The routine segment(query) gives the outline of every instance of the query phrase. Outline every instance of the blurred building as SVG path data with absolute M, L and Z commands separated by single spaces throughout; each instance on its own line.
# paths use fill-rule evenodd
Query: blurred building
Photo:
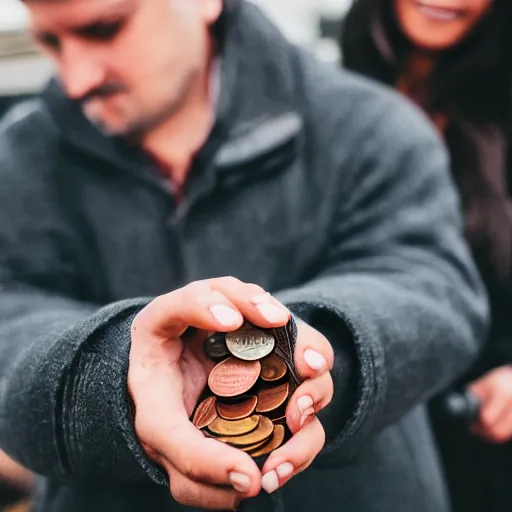
M 36 93 L 44 84 L 52 73 L 52 67 L 48 60 L 38 54 L 27 32 L 27 16 L 25 8 L 19 0 L 0 0 L 0 114 L 14 101 L 22 97 Z M 263 8 L 289 39 L 312 50 L 319 58 L 330 61 L 336 61 L 339 56 L 335 39 L 338 25 L 351 0 L 251 0 Z

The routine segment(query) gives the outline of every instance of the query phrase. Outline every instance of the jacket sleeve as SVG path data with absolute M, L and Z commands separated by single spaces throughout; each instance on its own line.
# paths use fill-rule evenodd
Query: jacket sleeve
M 143 299 L 123 301 L 103 307 L 82 303 L 67 297 L 17 282 L 7 283 L 3 278 L 0 293 L 0 447 L 13 458 L 31 470 L 44 476 L 72 483 L 103 480 L 116 481 L 136 481 L 148 479 L 143 467 L 150 468 L 138 444 L 133 430 L 127 393 L 127 378 L 130 344 L 130 326 L 134 315 L 147 302 Z
M 399 420 L 416 406 L 426 401 L 468 368 L 486 338 L 488 307 L 485 293 L 463 237 L 458 200 L 450 178 L 447 157 L 441 143 L 429 126 L 414 110 L 396 103 L 396 112 L 381 112 L 380 120 L 364 133 L 359 134 L 361 159 L 350 168 L 346 163 L 337 172 L 341 177 L 337 185 L 338 207 L 333 216 L 331 242 L 321 271 L 310 283 L 275 294 L 298 316 L 325 334 L 333 345 L 336 357 L 333 373 L 335 384 L 334 400 L 321 416 L 327 435 L 326 447 L 318 460 L 318 465 L 332 466 L 343 464 L 356 455 L 365 440 Z
M 143 298 L 106 305 L 100 301 L 89 302 L 91 294 L 83 292 L 86 286 L 70 253 L 79 244 L 55 208 L 50 183 L 52 176 L 46 165 L 52 160 L 46 138 L 37 133 L 30 143 L 15 138 L 3 126 L 0 136 L 0 448 L 29 469 L 39 474 L 71 483 L 93 481 L 145 481 L 150 474 L 159 479 L 156 469 L 149 467 L 133 430 L 127 393 L 127 378 L 130 344 L 130 328 L 133 317 L 150 299 Z M 45 147 L 38 151 L 37 144 L 41 139 Z

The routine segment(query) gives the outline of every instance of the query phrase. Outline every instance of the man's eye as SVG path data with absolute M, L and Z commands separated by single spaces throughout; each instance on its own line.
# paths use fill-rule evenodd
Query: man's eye
M 87 27 L 80 31 L 80 35 L 88 39 L 98 41 L 108 41 L 114 38 L 120 31 L 123 25 L 123 21 L 115 21 L 117 22 L 103 23 L 98 23 L 94 25 Z
M 52 34 L 44 34 L 37 37 L 38 40 L 41 45 L 49 50 L 54 51 L 59 51 L 60 47 L 60 41 L 58 37 Z

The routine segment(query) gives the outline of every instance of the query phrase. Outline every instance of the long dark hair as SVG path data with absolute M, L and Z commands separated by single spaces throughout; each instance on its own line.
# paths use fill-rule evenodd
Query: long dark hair
M 512 219 L 508 211 L 510 167 L 509 150 L 510 146 L 512 62 L 511 29 L 512 9 L 510 0 L 494 0 L 490 11 L 463 41 L 437 56 L 435 69 L 428 81 L 417 86 L 422 89 L 424 101 L 420 106 L 430 115 L 441 113 L 447 116 L 450 122 L 444 135 L 451 153 L 453 174 L 460 190 L 465 214 L 467 235 L 485 277 L 502 279 L 512 274 Z M 340 44 L 344 66 L 394 87 L 411 51 L 411 44 L 402 33 L 397 22 L 392 0 L 355 0 L 342 25 Z

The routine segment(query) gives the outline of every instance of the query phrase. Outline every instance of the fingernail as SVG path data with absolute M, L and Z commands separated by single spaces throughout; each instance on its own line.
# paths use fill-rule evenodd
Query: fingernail
M 276 471 L 271 471 L 264 475 L 261 481 L 262 487 L 269 495 L 276 491 L 279 487 L 279 480 Z
M 238 472 L 232 472 L 228 475 L 232 486 L 236 491 L 244 493 L 249 491 L 251 483 L 249 476 Z
M 285 462 L 287 463 L 283 463 L 276 468 L 276 472 L 280 480 L 284 480 L 293 474 L 294 470 L 294 466 L 289 462 Z
M 301 396 L 297 401 L 297 405 L 302 416 L 303 414 L 304 416 L 305 411 L 313 406 L 314 402 L 311 396 L 307 395 L 303 396 Z
M 217 320 L 219 322 L 223 325 L 227 327 L 231 327 L 240 323 L 241 319 L 241 314 L 229 307 L 224 305 L 215 305 L 210 308 L 211 312 Z
M 272 304 L 267 302 L 268 303 L 262 303 L 257 305 L 258 309 L 263 316 L 268 322 L 273 323 L 285 322 L 288 320 L 288 316 L 285 311 L 276 306 Z
M 304 357 L 306 362 L 311 369 L 315 370 L 319 370 L 323 369 L 328 365 L 324 357 L 318 353 L 308 348 L 304 353 Z
M 301 415 L 300 424 L 299 422 L 299 427 L 302 428 L 307 419 L 311 416 L 315 414 L 315 412 L 313 408 L 309 408 Z

